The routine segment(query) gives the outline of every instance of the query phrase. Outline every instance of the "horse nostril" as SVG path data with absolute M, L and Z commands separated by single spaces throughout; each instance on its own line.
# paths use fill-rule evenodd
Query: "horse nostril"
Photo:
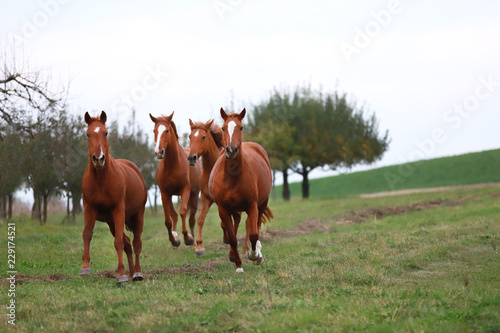
M 98 158 L 94 155 L 92 155 L 92 158 L 93 162 L 97 162 L 98 160 Z
M 231 152 L 231 150 L 229 146 L 227 148 L 226 146 L 226 151 L 229 155 Z
M 238 151 L 238 149 L 236 146 L 234 149 L 234 153 L 235 155 Z
M 103 155 L 99 160 L 99 161 L 102 165 L 105 161 L 105 156 Z

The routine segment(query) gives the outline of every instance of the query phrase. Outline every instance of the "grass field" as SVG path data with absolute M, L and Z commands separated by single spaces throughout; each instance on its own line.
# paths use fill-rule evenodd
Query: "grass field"
M 500 173 L 498 169 L 500 162 L 500 149 L 422 161 L 386 167 L 360 172 L 310 180 L 310 196 L 323 198 L 342 197 L 348 195 L 353 195 L 414 188 L 423 188 L 445 186 L 477 184 L 491 182 L 500 182 Z M 301 196 L 301 183 L 291 183 L 290 188 L 292 196 Z M 276 188 L 277 197 L 281 196 L 282 186 Z
M 91 247 L 93 276 L 79 277 L 83 246 L 81 236 L 82 218 L 75 224 L 60 224 L 62 217 L 54 215 L 45 227 L 26 219 L 16 219 L 16 324 L 15 328 L 8 324 L 6 304 L 13 298 L 8 296 L 6 254 L 1 263 L 1 298 L 3 312 L 0 331 L 51 332 L 223 332 L 326 332 L 500 332 L 500 187 L 492 186 L 481 188 L 461 188 L 449 191 L 364 199 L 354 196 L 335 199 L 323 198 L 272 203 L 275 219 L 264 227 L 262 233 L 264 261 L 259 267 L 244 259 L 245 274 L 235 274 L 235 265 L 227 260 L 228 248 L 223 242 L 215 207 L 210 211 L 205 227 L 205 246 L 208 254 L 203 258 L 195 258 L 194 249 L 183 245 L 175 250 L 170 247 L 161 217 L 147 216 L 143 239 L 142 265 L 146 280 L 118 286 L 115 281 L 116 256 L 111 235 L 104 224 L 97 222 Z M 2 222 L 1 253 L 7 253 L 7 224 Z
M 14 298 L 9 293 L 7 254 L 1 263 L 2 289 L 0 298 L 5 305 L 14 299 L 16 303 L 16 326 L 9 325 L 6 306 L 0 330 L 63 332 L 162 331 L 169 332 L 272 331 L 347 332 L 357 331 L 432 332 L 465 331 L 500 332 L 500 198 L 500 187 L 493 185 L 480 188 L 458 188 L 446 191 L 364 199 L 353 195 L 392 190 L 496 182 L 500 181 L 495 166 L 500 164 L 500 149 L 366 171 L 311 181 L 311 200 L 302 201 L 296 197 L 290 202 L 272 202 L 275 219 L 262 230 L 264 262 L 260 267 L 244 260 L 245 274 L 236 274 L 234 265 L 227 260 L 228 248 L 224 245 L 215 207 L 209 213 L 204 232 L 207 256 L 196 259 L 193 248 L 183 246 L 175 250 L 170 247 L 161 217 L 147 216 L 143 239 L 142 265 L 146 281 L 118 286 L 115 282 L 116 254 L 107 225 L 97 223 L 91 247 L 93 276 L 79 277 L 83 246 L 81 237 L 82 217 L 74 224 L 61 224 L 62 216 L 53 216 L 45 227 L 24 218 L 15 219 L 16 288 Z M 1 222 L 2 236 L 0 247 L 2 253 L 7 253 L 7 222 Z M 300 184 L 292 184 L 292 194 L 300 196 Z

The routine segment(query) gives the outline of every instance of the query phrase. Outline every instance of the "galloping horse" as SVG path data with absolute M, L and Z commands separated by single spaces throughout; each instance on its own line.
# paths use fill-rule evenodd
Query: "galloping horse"
M 186 245 L 192 245 L 194 242 L 193 233 L 194 235 L 195 216 L 198 205 L 198 199 L 200 188 L 199 177 L 200 179 L 200 167 L 198 162 L 195 167 L 189 167 L 187 158 L 189 149 L 182 148 L 178 141 L 178 136 L 175 124 L 172 120 L 173 113 L 169 116 L 153 117 L 150 113 L 150 118 L 155 124 L 154 130 L 156 146 L 155 151 L 156 157 L 161 160 L 158 166 L 156 174 L 156 180 L 160 189 L 165 218 L 165 224 L 167 228 L 172 246 L 177 247 L 181 244 L 177 236 L 177 226 L 178 216 L 172 203 L 172 195 L 181 195 L 181 206 L 179 212 L 181 216 L 182 224 L 182 232 L 184 236 L 184 241 Z M 189 205 L 190 212 L 189 223 L 191 233 L 188 232 L 186 225 L 186 217 Z
M 222 226 L 228 236 L 231 249 L 229 255 L 236 265 L 236 272 L 243 272 L 241 259 L 238 253 L 237 244 L 237 238 L 238 220 L 233 223 L 232 217 L 243 211 L 247 212 L 246 228 L 247 236 L 251 243 L 251 248 L 248 253 L 248 258 L 260 264 L 263 259 L 261 251 L 262 247 L 259 237 L 261 223 L 274 217 L 268 205 L 268 200 L 271 189 L 272 178 L 270 164 L 267 153 L 259 144 L 251 142 L 242 143 L 242 121 L 246 113 L 245 108 L 239 113 L 228 114 L 221 108 L 220 112 L 224 121 L 223 132 L 225 150 L 224 155 L 216 161 L 209 179 L 209 188 L 210 196 L 218 206 Z
M 200 212 L 197 221 L 198 226 L 196 254 L 199 258 L 205 256 L 205 250 L 202 244 L 202 229 L 204 225 L 205 219 L 209 209 L 214 202 L 210 196 L 208 186 L 210 175 L 214 165 L 217 160 L 221 155 L 224 149 L 223 144 L 223 133 L 221 129 L 218 125 L 213 123 L 213 119 L 205 123 L 201 122 L 193 123 L 191 119 L 189 121 L 191 129 L 190 140 L 190 152 L 188 156 L 189 166 L 195 166 L 198 159 L 202 157 L 202 167 L 200 180 L 201 194 L 200 202 L 201 206 Z M 228 238 L 226 233 L 224 233 L 224 242 L 228 244 Z M 241 215 L 237 214 L 235 218 L 239 224 Z M 245 242 L 246 246 L 248 250 L 248 242 Z
M 87 132 L 89 153 L 89 163 L 83 177 L 82 187 L 84 211 L 84 227 L 83 232 L 84 252 L 82 257 L 83 263 L 80 271 L 81 275 L 91 274 L 89 250 L 96 219 L 107 223 L 111 232 L 115 238 L 114 245 L 118 255 L 118 266 L 117 283 L 128 281 L 123 260 L 123 250 L 126 254 L 129 266 L 129 277 L 138 282 L 143 279 L 139 258 L 142 247 L 141 235 L 143 230 L 143 218 L 147 196 L 147 189 L 142 174 L 136 165 L 130 161 L 122 159 L 114 159 L 109 152 L 109 144 L 107 140 L 108 131 L 105 126 L 107 118 L 106 114 L 103 110 L 100 117 L 90 117 L 89 112 L 85 113 L 85 121 L 88 126 Z M 134 236 L 133 243 L 133 252 L 129 237 L 124 232 L 125 227 L 133 232 Z M 135 251 L 135 267 L 132 255 Z

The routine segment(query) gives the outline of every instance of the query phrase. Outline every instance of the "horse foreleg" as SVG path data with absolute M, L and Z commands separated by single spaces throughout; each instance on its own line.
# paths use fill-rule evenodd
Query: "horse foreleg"
M 89 262 L 90 262 L 90 244 L 92 237 L 95 224 L 96 215 L 94 210 L 88 206 L 84 206 L 84 228 L 82 234 L 83 241 L 84 245 L 84 249 L 82 257 L 82 265 L 80 271 L 80 275 L 86 275 L 91 274 L 91 270 Z
M 242 265 L 242 261 L 238 253 L 237 244 L 238 246 L 237 237 L 235 232 L 231 215 L 223 208 L 219 207 L 219 215 L 224 229 L 227 234 L 228 238 L 229 244 L 231 248 L 229 255 L 230 260 L 234 262 L 237 268 L 235 272 L 243 272 Z
M 125 210 L 122 204 L 112 212 L 115 235 L 114 245 L 118 255 L 117 282 L 119 283 L 128 281 L 128 278 L 125 274 L 125 267 L 123 261 L 123 253 L 125 246 L 125 239 L 126 235 L 124 235 L 125 219 Z M 128 246 L 131 252 L 130 241 L 128 239 Z M 130 254 L 130 260 L 131 258 L 131 253 Z
M 195 242 L 193 237 L 189 232 L 186 225 L 186 217 L 188 209 L 187 207 L 188 205 L 190 193 L 190 189 L 189 187 L 185 187 L 182 192 L 181 195 L 181 204 L 179 212 L 182 222 L 182 232 L 184 236 L 184 241 L 187 246 L 191 245 Z
M 142 250 L 142 241 L 141 237 L 143 229 L 143 218 L 144 210 L 141 211 L 134 217 L 133 230 L 134 237 L 133 242 L 133 246 L 135 254 L 135 263 L 133 275 L 133 281 L 139 281 L 143 280 L 142 270 L 141 269 L 139 257 Z
M 259 234 L 258 221 L 261 214 L 258 209 L 257 204 L 253 204 L 247 212 L 248 218 L 247 216 L 246 224 L 247 236 L 251 244 L 251 248 L 248 253 L 248 258 L 253 261 L 256 261 L 256 264 L 260 264 L 263 259 L 261 251 L 262 247 L 261 243 L 259 239 Z
M 164 211 L 165 221 L 165 225 L 168 231 L 169 239 L 173 247 L 177 247 L 180 245 L 180 241 L 177 236 L 177 233 L 172 228 L 171 210 L 173 210 L 173 204 L 172 206 L 171 196 L 162 193 L 161 197 Z
M 205 250 L 202 244 L 203 242 L 202 235 L 202 231 L 207 213 L 208 213 L 209 209 L 213 202 L 211 199 L 206 197 L 207 196 L 202 195 L 200 199 L 201 203 L 201 207 L 199 215 L 197 220 L 198 228 L 196 243 L 196 252 L 195 252 L 197 257 L 203 257 L 205 254 Z

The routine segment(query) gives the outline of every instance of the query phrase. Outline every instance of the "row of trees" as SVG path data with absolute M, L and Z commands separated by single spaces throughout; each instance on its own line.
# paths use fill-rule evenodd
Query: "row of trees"
M 5 59 L 0 76 L 0 165 L 0 218 L 12 218 L 13 193 L 25 183 L 33 189 L 34 197 L 32 217 L 45 223 L 47 219 L 47 205 L 51 197 L 64 194 L 68 199 L 68 217 L 74 219 L 76 214 L 81 211 L 81 181 L 88 161 L 84 122 L 80 116 L 71 116 L 66 110 L 66 89 L 54 90 L 49 83 L 51 79 L 40 72 L 34 72 L 24 68 L 16 70 L 15 59 L 9 63 Z M 309 87 L 298 87 L 292 92 L 273 91 L 268 99 L 255 106 L 248 119 L 247 131 L 250 135 L 247 139 L 261 143 L 266 149 L 271 159 L 273 172 L 283 172 L 283 199 L 290 200 L 288 177 L 290 171 L 302 175 L 302 197 L 309 198 L 309 173 L 318 167 L 334 169 L 341 167 L 349 168 L 358 163 L 370 163 L 380 158 L 387 149 L 389 144 L 388 133 L 380 134 L 376 117 L 365 112 L 363 108 L 348 100 L 347 96 L 336 93 L 324 94 L 320 91 L 314 91 Z M 135 111 L 131 120 L 121 131 L 116 121 L 108 125 L 111 155 L 134 161 L 143 173 L 148 189 L 156 186 L 154 177 L 157 163 L 152 153 L 151 140 L 141 129 L 135 127 Z M 152 201 L 155 212 L 158 191 Z M 186 147 L 187 135 L 183 135 L 183 142 Z
M 68 200 L 68 218 L 74 219 L 76 214 L 81 211 L 81 185 L 83 174 L 88 162 L 88 152 L 85 131 L 85 124 L 81 116 L 73 116 L 68 113 L 66 99 L 68 85 L 56 85 L 47 72 L 30 69 L 26 63 L 19 64 L 14 55 L 8 56 L 6 52 L 0 56 L 0 218 L 11 218 L 14 194 L 21 186 L 26 185 L 33 189 L 34 201 L 31 218 L 37 219 L 43 224 L 47 219 L 47 206 L 50 198 L 64 194 Z M 110 130 L 111 154 L 134 161 L 142 171 L 148 188 L 156 185 L 154 177 L 156 166 L 150 140 L 142 130 L 135 127 L 135 118 L 131 120 L 121 131 L 116 121 L 107 126 Z M 156 196 L 154 200 L 156 211 Z
M 268 99 L 255 106 L 247 127 L 251 140 L 258 142 L 265 147 L 270 157 L 272 169 L 283 173 L 283 200 L 290 200 L 290 193 L 288 182 L 289 171 L 300 174 L 302 178 L 302 198 L 309 198 L 309 175 L 312 170 L 321 167 L 335 170 L 339 168 L 348 168 L 361 163 L 371 163 L 379 159 L 387 149 L 389 143 L 388 132 L 380 134 L 378 128 L 378 122 L 374 114 L 367 114 L 364 109 L 349 101 L 347 95 L 336 93 L 324 94 L 320 91 L 314 91 L 309 87 L 297 87 L 292 93 L 275 91 L 271 93 Z
M 70 115 L 66 112 L 62 111 L 57 118 L 52 118 L 50 122 L 40 121 L 34 126 L 30 127 L 31 135 L 23 135 L 11 128 L 4 131 L 2 140 L 0 144 L 0 171 L 0 193 L 2 204 L 0 208 L 0 218 L 12 218 L 13 193 L 25 183 L 33 190 L 34 202 L 31 218 L 39 220 L 43 225 L 47 220 L 47 206 L 50 198 L 64 195 L 67 199 L 67 215 L 70 220 L 74 220 L 77 213 L 81 212 L 81 201 L 82 197 L 81 188 L 83 174 L 88 163 L 88 153 L 85 124 L 81 116 Z M 156 164 L 148 136 L 142 130 L 133 128 L 130 124 L 121 130 L 117 122 L 113 122 L 108 126 L 109 130 L 110 151 L 112 155 L 132 160 L 137 164 L 144 176 L 148 188 L 154 187 L 155 183 L 154 175 L 156 168 Z

